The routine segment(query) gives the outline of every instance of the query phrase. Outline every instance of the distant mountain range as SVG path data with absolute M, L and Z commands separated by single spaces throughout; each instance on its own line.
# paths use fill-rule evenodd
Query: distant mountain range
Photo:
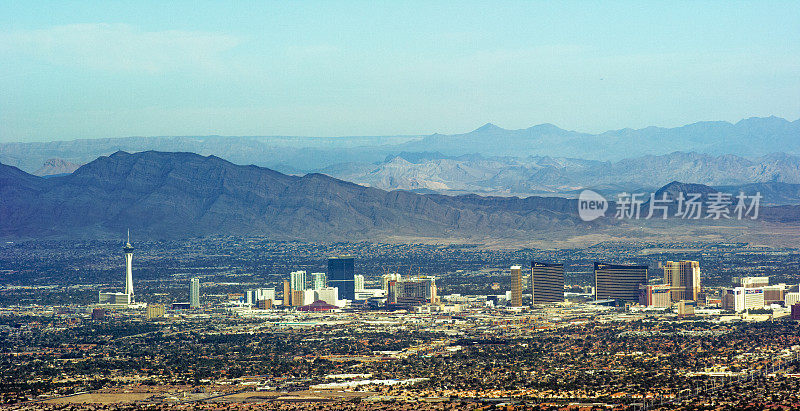
M 675 128 L 624 129 L 597 134 L 580 133 L 545 124 L 519 130 L 508 130 L 489 124 L 468 133 L 453 135 L 360 137 L 242 137 L 220 136 L 188 137 L 137 137 L 40 143 L 0 143 L 0 162 L 39 176 L 59 176 L 73 172 L 78 166 L 118 151 L 137 152 L 145 151 L 186 152 L 217 156 L 238 164 L 252 164 L 296 176 L 319 173 L 383 190 L 407 190 L 419 193 L 498 195 L 527 197 L 532 195 L 573 197 L 585 187 L 612 196 L 622 192 L 653 191 L 672 181 L 687 181 L 735 190 L 755 190 L 766 194 L 765 201 L 770 204 L 800 204 L 796 183 L 800 184 L 800 119 L 792 122 L 776 117 L 744 119 L 734 124 L 725 122 L 701 122 Z
M 693 153 L 676 153 L 660 156 L 647 156 L 614 162 L 546 157 L 484 157 L 480 155 L 447 156 L 437 152 L 402 152 L 375 163 L 341 163 L 313 171 L 349 181 L 386 190 L 406 190 L 422 193 L 460 194 L 471 193 L 508 196 L 555 195 L 574 197 L 581 189 L 588 188 L 612 196 L 620 192 L 650 192 L 673 180 L 690 181 L 724 188 L 729 191 L 762 192 L 768 204 L 800 204 L 800 157 L 784 154 L 772 154 L 751 160 L 733 155 L 715 156 Z M 65 175 L 74 172 L 80 165 L 56 158 L 48 160 L 32 174 L 47 177 Z M 281 171 L 288 174 L 305 175 L 303 170 L 283 166 Z
M 316 241 L 416 239 L 493 239 L 514 238 L 529 245 L 537 241 L 547 244 L 579 238 L 593 241 L 604 236 L 644 237 L 642 221 L 618 221 L 609 216 L 590 223 L 581 222 L 577 214 L 577 200 L 555 197 L 486 197 L 474 195 L 449 196 L 437 194 L 419 194 L 407 191 L 387 191 L 355 184 L 320 174 L 292 176 L 256 166 L 240 166 L 214 156 L 205 157 L 190 153 L 149 152 L 133 153 L 119 152 L 92 161 L 68 175 L 46 178 L 30 175 L 12 166 L 0 165 L 0 237 L 4 239 L 118 237 L 128 228 L 148 238 L 179 238 L 214 235 L 258 235 L 275 239 Z M 762 224 L 788 224 L 792 227 L 800 221 L 800 206 L 764 207 L 764 218 L 754 223 L 774 235 L 774 228 Z M 715 235 L 717 222 L 699 221 L 680 229 L 683 236 Z M 672 183 L 666 190 L 714 190 L 707 186 L 688 186 Z M 751 222 L 732 222 L 730 227 L 741 232 Z
M 413 152 L 392 156 L 377 164 L 352 163 L 335 165 L 318 171 L 338 178 L 388 190 L 403 189 L 424 193 L 433 192 L 457 194 L 470 192 L 497 195 L 552 195 L 573 196 L 586 187 L 605 194 L 614 195 L 620 192 L 651 192 L 672 181 L 688 181 L 715 186 L 722 186 L 729 191 L 759 191 L 766 196 L 765 201 L 771 204 L 800 204 L 800 157 L 783 154 L 771 154 L 751 160 L 733 155 L 713 156 L 703 154 L 678 152 L 659 156 L 647 156 L 613 162 L 547 157 L 484 157 L 479 155 L 447 156 L 440 153 L 425 153 Z
M 720 121 L 695 123 L 674 128 L 649 127 L 642 129 L 625 129 L 609 131 L 599 134 L 591 134 L 565 130 L 551 124 L 544 124 L 518 130 L 508 130 L 489 123 L 469 133 L 453 135 L 431 135 L 419 140 L 407 142 L 400 145 L 403 151 L 436 151 L 449 155 L 459 155 L 477 153 L 489 156 L 544 156 L 582 158 L 605 161 L 649 155 L 661 155 L 673 152 L 695 152 L 714 155 L 733 154 L 746 157 L 761 156 L 776 152 L 800 154 L 800 119 L 792 122 L 776 117 L 759 118 L 755 117 L 742 120 L 734 124 Z
M 386 156 L 407 152 L 438 152 L 446 156 L 478 154 L 484 157 L 506 156 L 524 158 L 531 156 L 577 158 L 601 161 L 617 161 L 628 158 L 665 155 L 675 152 L 693 152 L 715 156 L 730 154 L 751 159 L 777 152 L 800 155 L 800 120 L 790 121 L 775 117 L 757 118 L 753 117 L 733 124 L 726 122 L 700 122 L 674 128 L 649 127 L 642 129 L 624 129 L 592 134 L 564 130 L 548 123 L 519 130 L 507 130 L 489 123 L 468 133 L 454 135 L 350 137 L 255 137 L 249 136 L 137 137 L 31 143 L 0 143 L 0 163 L 16 166 L 28 172 L 36 171 L 47 159 L 58 158 L 77 164 L 84 164 L 98 157 L 120 151 L 134 152 L 143 151 L 193 152 L 203 155 L 216 155 L 238 164 L 252 164 L 280 170 L 308 172 L 343 163 L 371 163 L 383 161 Z

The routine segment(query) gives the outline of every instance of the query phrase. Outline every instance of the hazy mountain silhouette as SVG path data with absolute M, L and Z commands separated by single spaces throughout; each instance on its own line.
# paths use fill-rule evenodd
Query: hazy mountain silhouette
M 558 197 L 486 197 L 475 195 L 448 196 L 439 194 L 419 194 L 408 191 L 388 191 L 362 186 L 320 174 L 292 176 L 257 166 L 239 166 L 214 156 L 206 157 L 190 153 L 149 152 L 133 153 L 120 152 L 94 160 L 66 176 L 44 178 L 31 175 L 11 166 L 0 165 L 0 237 L 11 239 L 55 237 L 116 237 L 128 227 L 150 238 L 179 238 L 214 235 L 255 235 L 284 240 L 338 241 L 347 240 L 380 240 L 390 238 L 530 238 L 534 236 L 548 241 L 569 238 L 608 229 L 622 235 L 628 231 L 610 216 L 587 224 L 577 218 L 577 201 Z M 770 221 L 797 223 L 800 207 L 765 207 L 763 214 Z M 712 192 L 715 188 L 673 182 L 659 192 Z
M 413 152 L 436 153 L 420 156 L 430 158 L 479 154 L 485 157 L 502 156 L 525 158 L 530 156 L 574 158 L 602 161 L 613 161 L 644 156 L 658 156 L 676 152 L 692 152 L 717 156 L 729 154 L 749 158 L 776 153 L 800 154 L 800 120 L 790 121 L 778 117 L 754 118 L 732 123 L 719 121 L 701 122 L 673 128 L 649 127 L 638 129 L 622 129 L 593 134 L 565 130 L 551 124 L 542 124 L 519 130 L 507 130 L 492 124 L 487 124 L 471 132 L 451 135 L 350 137 L 220 136 L 136 137 L 85 140 L 0 144 L 0 162 L 18 167 L 28 172 L 36 171 L 46 160 L 56 157 L 78 164 L 86 163 L 100 156 L 105 156 L 120 150 L 132 152 L 153 150 L 171 152 L 192 152 L 204 155 L 216 155 L 238 164 L 251 164 L 290 171 L 297 170 L 312 171 L 343 163 L 375 163 L 406 151 L 405 159 L 414 162 Z
M 78 236 L 116 235 L 128 227 L 154 238 L 174 238 L 220 234 L 263 235 L 279 239 L 325 240 L 349 240 L 388 236 L 509 235 L 517 232 L 575 225 L 578 221 L 573 201 L 559 198 L 498 198 L 471 196 L 452 197 L 436 195 L 421 195 L 406 191 L 386 191 L 365 187 L 320 174 L 309 174 L 302 177 L 285 175 L 269 169 L 253 166 L 239 166 L 214 156 L 205 157 L 189 153 L 144 152 L 133 154 L 118 152 L 85 164 L 70 175 L 46 179 L 33 176 L 9 166 L 0 167 L 0 235 L 7 237 Z
M 324 168 L 320 171 L 338 178 L 387 190 L 402 189 L 414 190 L 427 189 L 445 193 L 468 192 L 490 194 L 534 195 L 543 193 L 574 194 L 586 187 L 612 194 L 622 191 L 652 191 L 672 181 L 689 181 L 713 186 L 742 187 L 746 190 L 762 190 L 769 202 L 776 204 L 795 204 L 800 202 L 797 186 L 800 182 L 800 157 L 784 154 L 773 154 L 750 159 L 733 155 L 712 156 L 705 154 L 676 152 L 659 156 L 646 156 L 610 162 L 551 157 L 485 157 L 478 155 L 450 156 L 427 156 L 402 153 L 378 164 L 350 163 Z
M 420 140 L 408 142 L 401 145 L 404 151 L 436 151 L 449 155 L 476 153 L 494 156 L 557 156 L 601 160 L 615 160 L 646 155 L 659 155 L 677 151 L 690 151 L 714 155 L 731 154 L 742 156 L 760 156 L 775 152 L 800 154 L 800 119 L 792 122 L 776 117 L 757 118 L 753 117 L 733 124 L 721 121 L 700 122 L 673 128 L 649 127 L 641 129 L 625 129 L 609 131 L 599 134 L 582 133 L 563 129 L 551 124 L 543 124 L 524 129 L 507 130 L 489 123 L 468 133 L 452 135 L 431 135 Z

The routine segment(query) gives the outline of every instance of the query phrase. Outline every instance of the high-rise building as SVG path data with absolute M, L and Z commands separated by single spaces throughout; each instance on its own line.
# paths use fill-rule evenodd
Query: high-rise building
M 307 305 L 312 303 L 317 300 L 317 292 L 311 289 L 308 289 L 303 291 L 303 305 Z
M 200 308 L 200 285 L 199 278 L 191 278 L 190 287 L 189 300 L 191 308 Z
M 126 243 L 123 249 L 125 255 L 126 267 L 126 284 L 124 293 L 129 295 L 129 302 L 130 304 L 134 303 L 134 295 L 132 275 L 132 257 L 134 248 L 132 246 L 130 242 L 130 232 L 128 229 L 128 234 Z
M 522 281 L 521 266 L 516 265 L 510 267 L 511 275 L 511 307 L 520 307 L 522 304 Z
M 362 291 L 366 288 L 364 288 L 365 284 L 365 277 L 362 275 L 354 275 L 354 291 L 359 292 L 357 291 Z
M 253 306 L 257 306 L 260 301 L 270 301 L 270 304 L 274 303 L 276 299 L 276 290 L 273 286 L 272 288 L 260 288 L 252 290 L 246 290 L 244 296 L 244 302 L 249 305 Z
M 290 278 L 291 286 L 292 290 L 298 290 L 302 291 L 307 289 L 307 275 L 306 271 L 299 270 L 301 271 L 295 271 L 290 273 Z
M 256 301 L 263 301 L 270 300 L 274 302 L 276 298 L 276 291 L 274 287 L 269 288 L 260 288 L 256 289 L 255 297 Z
M 659 284 L 655 285 L 640 285 L 640 293 L 639 304 L 643 306 L 669 308 L 672 304 L 670 294 L 670 286 L 665 284 Z
M 286 280 L 284 280 L 283 289 L 283 299 L 282 304 L 287 307 L 292 306 L 292 291 L 290 281 Z
M 98 295 L 98 301 L 100 304 L 123 305 L 130 305 L 134 304 L 134 296 L 132 274 L 132 257 L 134 248 L 132 246 L 130 242 L 130 233 L 128 230 L 128 237 L 126 242 L 123 247 L 126 269 L 124 293 L 112 292 L 104 292 L 100 291 Z
M 400 281 L 402 278 L 401 274 L 397 273 L 387 273 L 382 276 L 382 288 L 387 295 L 388 295 L 389 289 L 389 282 L 392 281 Z
M 311 274 L 312 278 L 312 289 L 315 290 L 319 290 L 323 288 L 327 287 L 327 277 L 326 273 L 313 273 Z
M 291 306 L 294 307 L 298 307 L 302 306 L 306 304 L 305 299 L 305 290 L 292 290 L 291 295 L 291 302 L 292 302 Z M 313 293 L 313 290 L 309 290 L 312 291 Z M 310 303 L 312 302 L 307 302 Z
M 564 264 L 554 264 L 532 261 L 531 265 L 530 286 L 533 304 L 541 304 L 559 302 L 564 302 Z
M 633 302 L 637 302 L 639 298 L 639 287 L 644 284 L 647 284 L 647 266 L 629 265 L 617 265 L 595 262 L 594 266 L 595 280 L 595 297 L 597 300 L 612 299 L 618 299 Z
M 791 319 L 794 320 L 800 321 L 800 303 L 798 303 L 791 306 Z
M 389 290 L 387 298 L 388 303 L 393 306 L 410 307 L 427 303 L 434 303 L 438 302 L 437 289 L 434 277 L 416 277 L 389 282 Z
M 701 290 L 699 262 L 695 261 L 667 261 L 664 265 L 664 283 L 670 285 L 670 295 L 672 301 L 697 301 Z
M 355 300 L 354 262 L 354 258 L 348 255 L 328 258 L 328 282 L 329 286 L 338 288 L 340 299 Z

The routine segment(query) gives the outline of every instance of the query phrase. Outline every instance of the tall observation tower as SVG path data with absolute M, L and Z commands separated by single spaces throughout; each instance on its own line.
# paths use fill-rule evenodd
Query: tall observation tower
M 132 246 L 130 242 L 130 232 L 128 229 L 128 236 L 127 241 L 123 249 L 125 255 L 126 267 L 126 279 L 124 295 L 126 293 L 129 297 L 129 303 L 134 303 L 134 296 L 132 276 L 132 257 L 134 248 Z

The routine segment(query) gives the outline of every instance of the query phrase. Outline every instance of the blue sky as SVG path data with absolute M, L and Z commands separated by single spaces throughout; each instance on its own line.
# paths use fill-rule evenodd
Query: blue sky
M 702 120 L 736 121 L 746 117 L 775 115 L 793 120 L 800 117 L 800 2 L 414 2 L 408 1 L 376 2 L 196 2 L 53 2 L 11 1 L 0 4 L 0 141 L 40 141 L 144 135 L 299 135 L 314 136 L 464 133 L 489 121 L 506 128 L 523 128 L 547 122 L 572 130 L 595 132 L 626 127 L 675 126 Z

